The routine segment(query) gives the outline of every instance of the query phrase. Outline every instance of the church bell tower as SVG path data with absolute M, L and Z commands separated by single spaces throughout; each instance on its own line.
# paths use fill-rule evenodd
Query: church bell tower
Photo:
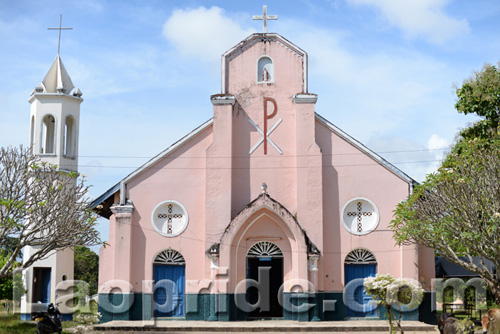
M 60 171 L 78 172 L 78 150 L 80 114 L 80 105 L 83 101 L 81 91 L 75 87 L 62 62 L 58 52 L 54 61 L 41 83 L 37 85 L 30 95 L 29 101 L 31 105 L 30 118 L 30 146 L 35 154 L 43 161 L 57 166 Z M 23 272 L 23 277 L 26 293 L 21 300 L 21 319 L 30 321 L 32 313 L 40 310 L 46 310 L 47 304 L 56 300 L 56 295 L 60 295 L 64 300 L 68 300 L 69 296 L 64 296 L 72 293 L 72 286 L 74 278 L 74 251 L 70 248 L 50 253 L 47 258 L 36 262 Z M 67 308 L 64 303 L 58 306 L 64 320 L 72 320 L 72 309 Z M 33 247 L 27 246 L 24 250 L 23 259 L 27 259 L 37 250 Z M 68 29 L 59 27 L 53 29 Z
M 74 89 L 73 84 L 58 54 L 50 69 L 43 80 L 33 91 L 29 100 L 31 107 L 31 125 L 30 144 L 35 154 L 39 155 L 42 160 L 54 165 L 65 171 L 78 171 L 78 149 L 80 106 L 82 93 L 78 88 Z

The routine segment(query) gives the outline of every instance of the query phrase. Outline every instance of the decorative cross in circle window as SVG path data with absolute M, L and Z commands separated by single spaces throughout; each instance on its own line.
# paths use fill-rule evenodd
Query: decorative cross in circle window
M 369 211 L 363 211 L 362 208 L 362 202 L 358 201 L 357 204 L 357 211 L 353 212 L 347 212 L 347 216 L 354 217 L 352 216 L 357 216 L 357 230 L 358 232 L 362 232 L 363 231 L 363 227 L 362 220 L 363 222 L 363 217 L 372 216 L 373 212 Z
M 172 204 L 168 204 L 168 213 L 159 213 L 158 216 L 159 219 L 167 219 L 167 234 L 172 234 L 172 229 L 173 219 L 182 219 L 184 215 L 180 214 L 174 214 L 173 212 L 173 208 Z
M 171 237 L 175 237 L 182 233 L 187 227 L 189 219 L 188 213 L 185 207 L 181 203 L 174 200 L 167 200 L 156 205 L 151 214 L 151 221 L 154 229 L 163 236 L 171 238 Z

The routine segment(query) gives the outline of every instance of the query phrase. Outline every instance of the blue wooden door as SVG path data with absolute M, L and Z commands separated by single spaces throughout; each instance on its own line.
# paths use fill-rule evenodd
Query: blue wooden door
M 154 294 L 154 317 L 184 317 L 185 293 L 185 266 L 181 265 L 154 265 L 154 279 L 155 283 Z
M 35 303 L 49 303 L 50 298 L 51 268 L 43 268 L 37 267 L 33 269 L 33 288 L 32 301 Z
M 346 317 L 376 317 L 376 306 L 370 302 L 372 298 L 366 294 L 363 285 L 363 279 L 367 277 L 374 277 L 376 274 L 376 264 L 345 264 L 345 281 L 346 287 L 345 291 Z M 348 285 L 351 280 L 353 284 Z
M 42 276 L 41 287 L 42 285 L 41 294 L 41 302 L 44 303 L 49 303 L 50 299 L 50 288 L 51 274 L 51 270 L 50 268 L 46 268 L 42 270 Z

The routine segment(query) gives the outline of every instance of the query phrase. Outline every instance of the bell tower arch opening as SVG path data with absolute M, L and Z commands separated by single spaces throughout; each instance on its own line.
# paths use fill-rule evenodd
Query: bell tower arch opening
M 56 121 L 54 116 L 50 114 L 47 115 L 42 118 L 41 131 L 41 139 L 40 154 L 56 154 L 55 149 Z
M 75 122 L 72 116 L 67 116 L 65 121 L 64 136 L 64 141 L 63 154 L 68 157 L 74 157 L 75 155 Z

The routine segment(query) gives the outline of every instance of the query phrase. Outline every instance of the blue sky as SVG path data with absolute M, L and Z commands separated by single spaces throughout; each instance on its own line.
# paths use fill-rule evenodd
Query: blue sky
M 459 114 L 454 109 L 455 98 L 453 84 L 459 84 L 485 63 L 497 63 L 500 58 L 500 2 L 495 0 L 344 0 L 194 1 L 185 0 L 121 1 L 101 0 L 55 1 L 0 0 L 0 146 L 27 144 L 29 139 L 29 94 L 47 73 L 57 53 L 58 32 L 46 28 L 57 27 L 62 13 L 64 27 L 74 27 L 71 31 L 62 31 L 61 58 L 75 86 L 83 92 L 80 129 L 80 170 L 92 185 L 91 196 L 97 197 L 142 164 L 212 116 L 211 94 L 220 93 L 220 55 L 251 33 L 262 32 L 262 21 L 252 21 L 251 16 L 262 14 L 262 5 L 267 4 L 269 14 L 278 15 L 278 21 L 269 21 L 269 32 L 277 32 L 309 53 L 309 91 L 318 94 L 317 112 L 419 181 L 435 169 L 446 148 L 451 144 L 457 131 L 475 120 L 474 116 Z M 101 228 L 107 238 L 107 224 L 103 223 Z

